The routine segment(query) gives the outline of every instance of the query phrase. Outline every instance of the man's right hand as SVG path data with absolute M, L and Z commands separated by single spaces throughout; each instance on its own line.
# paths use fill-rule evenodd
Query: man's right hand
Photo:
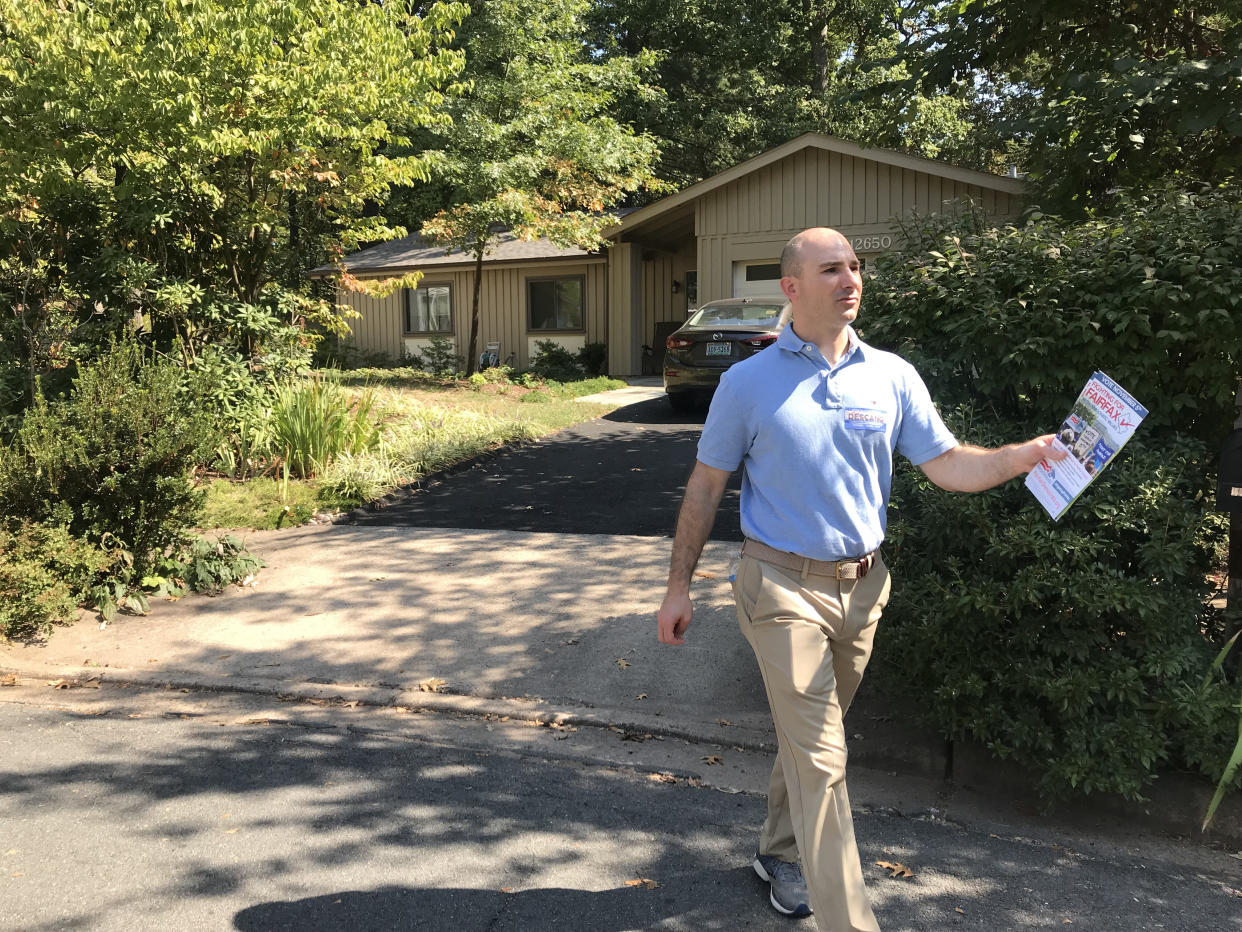
M 667 593 L 657 615 L 659 642 L 672 645 L 681 645 L 685 643 L 683 636 L 689 625 L 693 614 L 693 606 L 689 595 Z

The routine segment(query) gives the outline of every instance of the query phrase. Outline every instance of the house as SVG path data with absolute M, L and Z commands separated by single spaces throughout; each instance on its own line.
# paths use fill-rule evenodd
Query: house
M 1018 215 L 1024 191 L 1022 181 L 886 150 L 865 148 L 835 137 L 810 132 L 663 199 L 628 213 L 603 233 L 609 244 L 603 252 L 559 248 L 546 241 L 522 242 L 506 234 L 484 260 L 481 286 L 479 351 L 489 342 L 500 342 L 500 358 L 522 368 L 535 356 L 537 340 L 550 339 L 574 351 L 589 343 L 607 343 L 609 373 L 628 376 L 643 371 L 643 346 L 657 347 L 657 337 L 702 302 L 724 297 L 779 293 L 779 255 L 787 239 L 808 226 L 831 226 L 846 234 L 863 262 L 894 247 L 897 233 L 894 218 L 914 211 L 929 212 L 954 199 L 969 198 L 999 222 Z M 474 273 L 472 257 L 430 246 L 413 236 L 366 249 L 344 260 L 349 271 L 357 277 L 386 277 L 418 270 L 424 275 L 416 289 L 403 289 L 382 300 L 342 290 L 339 300 L 361 312 L 352 338 L 360 348 L 396 355 L 419 352 L 435 335 L 450 337 L 463 356 L 468 345 Z

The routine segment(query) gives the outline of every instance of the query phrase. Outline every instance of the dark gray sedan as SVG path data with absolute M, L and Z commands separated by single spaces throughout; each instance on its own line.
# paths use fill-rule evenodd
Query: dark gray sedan
M 674 411 L 683 412 L 707 401 L 719 383 L 720 375 L 733 364 L 751 356 L 773 343 L 787 321 L 785 298 L 779 296 L 724 299 L 707 303 L 693 313 L 684 325 L 667 337 L 663 374 L 664 390 Z

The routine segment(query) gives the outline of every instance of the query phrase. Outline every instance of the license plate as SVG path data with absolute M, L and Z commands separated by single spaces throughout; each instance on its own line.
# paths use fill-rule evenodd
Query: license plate
M 713 356 L 730 356 L 732 353 L 732 344 L 728 343 L 714 343 L 710 342 L 705 345 L 705 355 L 710 357 Z

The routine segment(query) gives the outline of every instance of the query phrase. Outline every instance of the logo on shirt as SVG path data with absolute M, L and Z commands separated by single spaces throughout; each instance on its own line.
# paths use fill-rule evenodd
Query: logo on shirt
M 846 408 L 844 412 L 844 426 L 848 429 L 878 431 L 884 431 L 887 426 L 887 418 L 884 410 L 860 408 Z

